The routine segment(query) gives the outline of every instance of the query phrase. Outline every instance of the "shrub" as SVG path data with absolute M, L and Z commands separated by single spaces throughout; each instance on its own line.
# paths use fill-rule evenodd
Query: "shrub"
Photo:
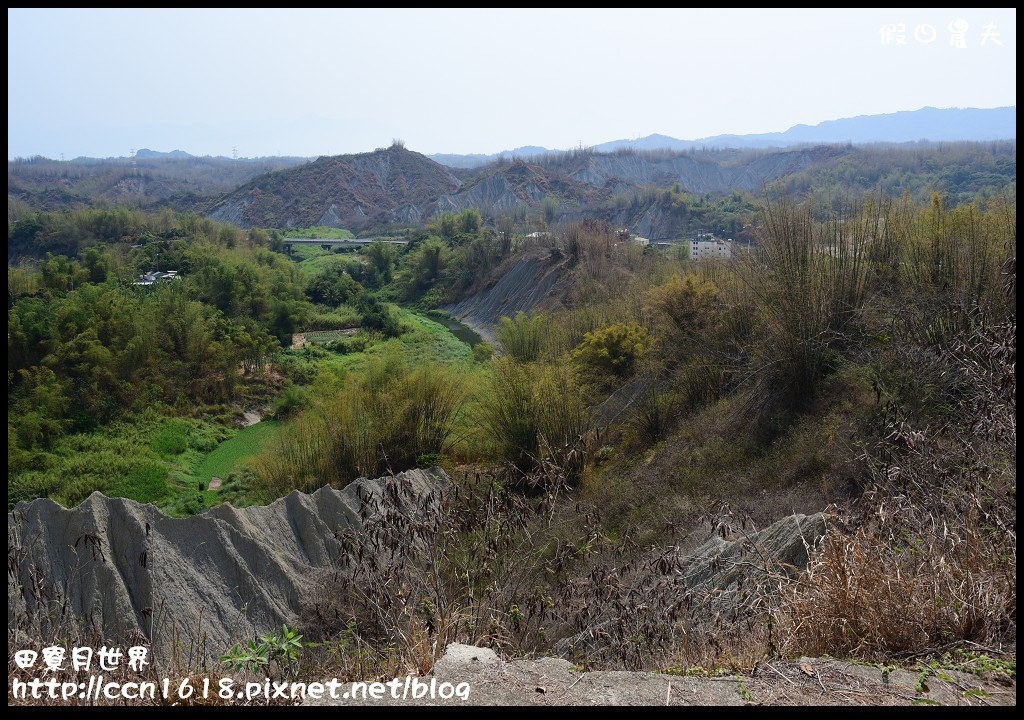
M 474 361 L 483 363 L 491 359 L 495 350 L 492 345 L 486 341 L 482 341 L 473 346 Z
M 717 315 L 718 289 L 714 283 L 693 275 L 684 277 L 676 275 L 666 284 L 651 289 L 648 293 L 647 303 L 675 342 L 692 338 L 699 333 L 714 325 Z
M 283 419 L 293 415 L 307 405 L 308 401 L 308 397 L 306 391 L 301 387 L 289 383 L 284 389 L 280 397 L 276 399 L 272 406 L 273 416 L 277 419 Z
M 343 354 L 361 353 L 384 339 L 381 334 L 373 331 L 361 330 L 348 338 L 341 338 L 327 345 L 326 349 Z
M 796 206 L 785 200 L 765 206 L 757 252 L 748 256 L 740 274 L 760 319 L 759 340 L 753 347 L 753 380 L 744 414 L 757 425 L 765 427 L 788 414 L 805 408 L 815 395 L 827 350 L 846 345 L 865 298 L 866 253 L 873 230 L 873 218 L 853 212 L 842 218 L 836 216 L 827 223 L 816 222 L 812 205 Z
M 681 331 L 687 332 L 704 324 L 718 297 L 718 289 L 714 282 L 696 275 L 675 275 L 667 283 L 655 287 L 648 291 L 648 304 L 657 312 L 662 315 Z
M 313 302 L 331 306 L 337 306 L 357 299 L 364 291 L 363 287 L 349 274 L 344 266 L 333 264 L 311 278 L 306 288 L 306 294 Z
M 885 501 L 877 498 L 871 522 L 857 530 L 833 533 L 784 601 L 791 628 L 789 641 L 793 650 L 802 654 L 869 657 L 875 659 L 926 654 L 953 641 L 988 643 L 1014 636 L 1015 596 L 1015 546 L 1003 533 L 984 530 L 984 508 L 977 502 L 965 518 L 925 516 L 907 498 Z
M 361 323 L 364 328 L 378 330 L 388 336 L 394 337 L 401 333 L 400 325 L 396 315 L 388 304 L 381 301 L 375 296 L 370 294 L 364 294 L 357 300 L 357 307 L 362 317 Z
M 171 420 L 164 424 L 153 437 L 150 444 L 152 450 L 162 457 L 172 457 L 183 453 L 188 447 L 189 424 L 179 420 Z
M 361 317 L 357 309 L 350 305 L 342 305 L 336 308 L 328 310 L 320 306 L 311 314 L 304 328 L 306 330 L 333 330 L 358 326 L 361 322 Z
M 649 387 L 642 390 L 635 404 L 630 418 L 630 422 L 634 430 L 641 439 L 648 443 L 653 443 L 661 439 L 667 431 L 673 407 L 672 399 L 659 389 L 656 384 L 651 383 Z
M 649 339 L 647 331 L 636 323 L 615 324 L 586 334 L 583 341 L 572 353 L 572 360 L 580 369 L 584 377 L 591 381 L 600 383 L 606 378 L 612 377 L 620 379 L 630 377 L 634 372 L 638 362 L 648 347 Z

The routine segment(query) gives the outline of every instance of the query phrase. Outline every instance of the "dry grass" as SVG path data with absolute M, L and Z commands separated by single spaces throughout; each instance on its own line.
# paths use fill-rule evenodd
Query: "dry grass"
M 1015 634 L 1016 584 L 1016 559 L 1015 532 L 1007 528 L 985 530 L 992 517 L 975 501 L 966 517 L 955 523 L 935 517 L 918 518 L 913 505 L 904 498 L 878 502 L 870 522 L 857 530 L 832 533 L 806 572 L 783 600 L 785 618 L 791 623 L 786 650 L 810 656 L 860 657 L 875 660 L 935 654 L 966 641 L 997 646 L 1012 640 Z
M 1015 643 L 1016 613 L 1015 315 L 993 324 L 979 311 L 963 319 L 970 329 L 942 340 L 934 353 L 916 352 L 903 355 L 909 371 L 937 381 L 938 406 L 955 407 L 938 427 L 916 427 L 905 409 L 893 402 L 881 416 L 878 440 L 865 456 L 870 472 L 870 489 L 812 561 L 805 575 L 788 589 L 782 612 L 788 624 L 788 649 L 805 654 L 884 658 L 931 655 L 965 642 L 999 647 Z

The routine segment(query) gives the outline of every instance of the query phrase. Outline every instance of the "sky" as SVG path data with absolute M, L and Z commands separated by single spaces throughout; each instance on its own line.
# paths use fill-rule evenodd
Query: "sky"
M 792 10 L 200 10 L 8 9 L 8 157 L 125 156 L 133 149 L 182 150 L 199 155 L 327 155 L 369 151 L 398 139 L 419 153 L 490 153 L 527 145 L 568 148 L 659 133 L 683 139 L 785 130 L 795 124 L 926 107 L 996 107 L 1016 104 L 1016 10 L 967 8 L 959 9 Z

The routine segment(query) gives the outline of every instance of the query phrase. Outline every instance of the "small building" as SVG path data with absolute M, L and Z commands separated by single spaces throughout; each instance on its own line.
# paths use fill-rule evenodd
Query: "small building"
M 717 259 L 729 259 L 732 255 L 731 240 L 722 240 L 707 232 L 699 232 L 689 240 L 689 254 L 692 261 L 699 261 Z
M 629 242 L 636 245 L 643 246 L 647 246 L 651 244 L 650 239 L 634 234 L 625 228 L 621 228 L 616 231 L 616 237 L 618 242 Z
M 137 286 L 150 286 L 159 282 L 169 282 L 173 280 L 181 280 L 177 270 L 171 270 L 169 271 L 151 271 L 140 276 L 133 284 Z

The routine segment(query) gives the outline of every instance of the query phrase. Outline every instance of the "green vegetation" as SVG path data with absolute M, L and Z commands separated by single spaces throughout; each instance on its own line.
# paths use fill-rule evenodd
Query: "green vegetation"
M 167 482 L 167 468 L 157 463 L 148 463 L 138 466 L 130 471 L 129 475 L 113 483 L 105 493 L 112 497 L 127 497 L 143 503 L 157 503 L 165 499 L 170 492 L 170 488 Z
M 521 362 L 535 362 L 557 351 L 558 347 L 553 345 L 556 331 L 552 318 L 545 313 L 526 313 L 519 310 L 514 318 L 502 317 L 501 322 L 495 333 L 502 352 Z
M 356 248 L 339 248 L 325 249 L 318 245 L 304 245 L 292 245 L 288 258 L 299 265 L 310 275 L 318 271 L 325 270 L 339 264 L 346 265 L 351 263 L 356 252 Z
M 399 471 L 418 466 L 421 458 L 436 456 L 448 450 L 455 419 L 463 404 L 463 392 L 455 376 L 445 368 L 427 362 L 412 369 L 401 354 L 385 354 L 371 359 L 360 374 L 349 374 L 334 392 L 318 393 L 312 407 L 284 429 L 258 460 L 259 474 L 268 497 L 278 497 L 293 489 L 310 491 L 326 483 L 342 486 L 360 476 L 376 477 L 388 470 Z
M 1000 141 L 989 143 L 946 143 L 916 147 L 866 146 L 816 167 L 812 167 L 780 182 L 785 191 L 797 196 L 813 191 L 823 197 L 875 192 L 890 197 L 909 196 L 914 202 L 928 203 L 934 193 L 938 193 L 945 204 L 951 207 L 970 202 L 987 202 L 1008 191 L 1015 191 L 1016 170 L 1015 141 Z
M 256 455 L 263 449 L 271 445 L 280 433 L 281 423 L 271 420 L 266 420 L 240 430 L 230 439 L 219 444 L 215 450 L 207 455 L 193 473 L 200 483 L 208 484 L 213 477 L 227 478 L 233 469 L 238 468 L 243 461 Z
M 94 491 L 154 503 L 166 507 L 183 493 L 190 494 L 195 490 L 190 471 L 232 431 L 217 424 L 187 419 L 167 419 L 147 410 L 128 421 L 115 421 L 90 432 L 63 435 L 47 447 L 25 452 L 14 442 L 9 445 L 9 468 L 13 467 L 8 486 L 8 504 L 38 496 L 48 496 L 68 506 L 76 505 Z
M 494 348 L 489 342 L 479 342 L 473 346 L 474 359 L 478 362 L 485 362 L 491 359 L 494 354 Z
M 612 325 L 586 334 L 583 341 L 571 354 L 571 358 L 578 366 L 585 381 L 601 383 L 607 378 L 621 379 L 631 377 L 648 346 L 648 332 L 636 322 Z
M 756 699 L 746 686 L 743 679 L 742 675 L 737 674 L 736 677 L 738 693 L 745 703 L 752 703 L 756 702 Z
M 338 340 L 346 336 L 345 331 L 336 330 L 322 331 L 318 330 L 316 331 L 306 331 L 303 334 L 307 341 L 317 344 L 328 344 Z
M 275 677 L 294 677 L 297 663 L 303 647 L 302 636 L 296 629 L 284 625 L 279 633 L 263 635 L 257 640 L 251 639 L 247 645 L 241 646 L 237 644 L 219 658 L 224 665 L 233 670 L 246 670 L 254 674 L 269 674 Z
M 396 337 L 389 337 L 377 331 L 364 329 L 347 338 L 330 343 L 328 347 L 333 353 L 317 356 L 317 362 L 334 370 L 348 370 L 359 369 L 370 359 L 391 354 L 401 354 L 411 362 L 417 363 L 427 361 L 461 364 L 472 360 L 473 352 L 468 345 L 457 338 L 440 323 L 429 317 L 406 308 L 393 308 L 393 322 L 400 331 Z M 296 358 L 294 351 L 288 354 Z
M 480 404 L 480 422 L 494 442 L 500 459 L 528 478 L 532 484 L 543 483 L 551 478 L 529 476 L 533 471 L 542 468 L 545 460 L 556 462 L 561 481 L 579 482 L 585 458 L 581 445 L 587 433 L 589 418 L 578 387 L 571 373 L 565 366 L 522 363 L 511 357 L 494 361 L 490 385 Z
M 934 672 L 944 670 L 953 670 L 980 675 L 991 672 L 1000 673 L 1015 681 L 1016 675 L 1016 661 L 999 658 L 994 658 L 986 654 L 957 648 L 954 652 L 944 654 L 941 659 L 928 662 L 928 669 Z
M 205 488 L 210 476 L 226 478 L 236 459 L 252 453 L 268 434 L 270 426 L 244 431 L 199 469 L 190 444 L 195 426 L 183 415 L 223 422 L 222 439 L 234 431 L 226 409 L 268 402 L 292 384 L 308 385 L 323 368 L 343 369 L 362 366 L 366 358 L 399 351 L 414 359 L 432 357 L 445 362 L 469 362 L 473 352 L 437 323 L 386 302 L 359 283 L 354 274 L 373 288 L 392 281 L 398 251 L 379 242 L 366 249 L 369 263 L 333 255 L 310 262 L 269 250 L 273 235 L 257 230 L 246 232 L 193 216 L 153 216 L 126 210 L 83 210 L 74 212 L 25 214 L 9 228 L 13 250 L 41 258 L 9 267 L 9 503 L 45 494 L 74 505 L 95 489 L 162 505 L 173 512 L 198 511 L 219 497 Z M 324 356 L 284 356 L 294 332 L 302 329 L 309 341 L 336 349 Z M 130 439 L 129 424 L 147 418 L 180 417 L 160 426 L 151 440 Z M 136 276 L 154 268 L 179 270 L 179 279 L 148 286 L 133 285 Z M 294 389 L 280 408 L 286 415 L 302 404 Z M 363 327 L 355 337 L 344 337 L 340 329 Z M 108 464 L 110 444 L 120 456 Z

